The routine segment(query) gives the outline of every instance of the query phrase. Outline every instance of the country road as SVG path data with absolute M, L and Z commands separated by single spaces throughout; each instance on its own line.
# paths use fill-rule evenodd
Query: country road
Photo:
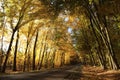
M 81 79 L 79 78 L 81 72 L 80 71 L 80 66 L 78 65 L 74 65 L 76 66 L 70 66 L 62 68 L 49 70 L 44 71 L 30 72 L 19 73 L 15 74 L 5 75 L 0 76 L 0 80 L 68 80 L 71 78 L 69 77 L 72 73 L 72 75 L 75 75 L 75 78 L 74 76 L 75 80 L 79 79 L 77 80 Z M 76 77 L 77 75 L 78 77 Z
M 120 80 L 120 70 L 103 70 L 103 69 L 99 67 L 87 66 L 82 65 L 78 64 L 80 65 L 73 65 L 60 68 L 45 70 L 40 71 L 28 72 L 18 73 L 6 74 L 4 75 L 5 74 L 0 75 L 0 80 Z

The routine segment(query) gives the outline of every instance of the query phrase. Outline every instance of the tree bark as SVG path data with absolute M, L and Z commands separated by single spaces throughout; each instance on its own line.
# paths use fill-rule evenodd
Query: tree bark
M 92 18 L 90 16 L 90 21 L 92 30 L 96 40 L 98 44 L 97 51 L 98 53 L 97 54 L 99 58 L 100 62 L 105 70 L 106 69 L 107 69 L 106 63 L 105 56 L 103 53 L 101 46 L 101 44 L 95 30 L 93 24 Z
M 35 41 L 34 45 L 33 54 L 33 61 L 32 66 L 32 70 L 35 70 L 35 63 L 36 53 L 36 49 L 38 37 L 38 29 L 37 31 Z
M 40 54 L 41 54 L 42 58 L 41 56 L 41 61 L 40 61 L 38 69 L 40 70 L 41 69 L 44 58 L 46 52 L 46 48 L 47 48 L 46 42 L 48 35 L 48 31 L 45 32 L 44 44 L 42 41 L 42 46 L 41 50 L 42 50 Z
M 17 36 L 16 42 L 14 55 L 13 64 L 13 71 L 17 71 L 16 65 L 17 67 L 16 62 L 17 52 L 19 39 L 19 31 L 18 29 Z
M 55 62 L 56 50 L 53 51 L 53 56 L 51 61 L 52 65 L 52 68 L 56 67 L 55 66 Z
M 46 44 L 44 44 L 42 50 L 43 50 L 41 54 L 42 54 L 42 55 L 39 67 L 38 69 L 40 70 L 41 69 L 44 58 L 46 49 Z
M 109 32 L 107 26 L 107 24 L 105 16 L 104 17 L 104 23 L 105 29 L 107 40 L 108 45 L 107 46 L 109 51 L 109 55 L 111 62 L 110 60 L 111 64 L 111 69 L 117 70 L 118 68 L 119 70 L 119 65 L 114 52 L 111 40 Z
M 3 29 L 1 42 L 1 46 L 0 53 L 0 73 L 2 69 L 2 65 L 4 56 L 3 57 L 4 53 L 3 48 L 3 44 L 4 40 L 3 42 L 4 32 L 4 26 Z
M 15 33 L 16 31 L 14 29 L 11 37 L 10 42 L 7 53 L 6 54 L 5 60 L 3 64 L 2 72 L 4 73 L 6 69 L 7 62 L 9 57 L 12 45 L 14 38 Z
M 24 55 L 24 59 L 23 68 L 23 73 L 26 69 L 26 61 L 28 48 L 29 44 L 28 40 L 27 39 L 27 44 Z
M 39 67 L 42 54 L 42 49 L 43 43 L 41 42 L 40 50 L 39 54 L 38 65 L 37 64 L 38 68 L 37 68 L 39 71 Z
M 59 66 L 63 66 L 65 62 L 65 54 L 62 52 L 60 56 L 61 56 L 61 65 Z
M 3 15 L 2 19 L 1 23 L 2 22 L 0 26 L 2 27 L 2 32 L 1 45 L 0 58 L 0 72 L 2 72 L 2 65 L 4 56 L 3 45 L 4 39 L 3 41 L 4 36 L 5 24 L 5 15 L 4 17 Z M 1 5 L 4 15 L 5 13 L 4 4 L 4 0 L 2 4 L 1 3 L 2 7 Z
M 109 33 L 107 27 L 107 23 L 105 17 L 99 14 L 97 12 L 97 6 L 94 5 L 96 4 L 92 5 L 96 8 L 93 9 L 95 10 L 93 13 L 93 11 L 90 6 L 89 4 L 85 6 L 88 6 L 86 8 L 91 16 L 94 22 L 94 23 L 98 28 L 97 27 L 99 34 L 100 32 L 100 35 L 108 51 L 108 56 L 111 58 L 108 60 L 111 60 L 110 64 L 111 63 L 110 65 L 114 65 L 114 68 L 112 66 L 112 69 L 117 69 L 119 68 L 119 66 L 115 57 L 115 54 L 113 52 L 111 43 Z M 94 12 L 96 12 L 97 14 L 96 16 L 95 13 Z M 100 25 L 101 23 L 102 25 L 103 26 Z

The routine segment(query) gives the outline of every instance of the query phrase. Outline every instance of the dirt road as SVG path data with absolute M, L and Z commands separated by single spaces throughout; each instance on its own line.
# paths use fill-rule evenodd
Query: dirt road
M 70 66 L 58 69 L 54 69 L 45 71 L 29 72 L 19 73 L 17 74 L 3 75 L 0 76 L 0 80 L 68 80 L 72 77 L 73 78 L 75 78 L 75 80 L 79 79 L 77 80 L 79 80 L 80 73 L 81 73 L 79 68 L 80 68 L 79 64 L 78 66 Z
M 99 67 L 86 66 L 76 65 L 71 65 L 73 66 L 69 66 L 57 69 L 54 69 L 42 71 L 28 72 L 13 74 L 5 75 L 0 75 L 0 80 L 120 80 L 120 70 L 107 70 L 107 71 L 102 69 Z

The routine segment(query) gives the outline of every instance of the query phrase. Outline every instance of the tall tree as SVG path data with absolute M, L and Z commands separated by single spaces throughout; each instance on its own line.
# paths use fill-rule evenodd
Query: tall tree
M 116 13 L 115 15 L 119 13 L 118 8 L 119 5 L 118 2 L 119 4 L 118 0 L 114 0 L 113 2 L 108 0 L 102 1 L 104 0 L 76 0 L 78 1 L 70 0 L 58 0 L 60 1 L 56 0 L 52 1 L 44 0 L 45 1 L 41 0 L 39 0 L 43 2 L 43 4 L 53 6 L 50 8 L 52 8 L 55 14 L 56 15 L 57 15 L 63 10 L 68 10 L 72 13 L 70 14 L 74 14 L 77 10 L 79 12 L 81 9 L 82 7 L 82 11 L 84 9 L 83 13 L 87 14 L 86 15 L 86 16 L 90 15 L 94 24 L 94 27 L 97 32 L 98 34 L 99 32 L 99 38 L 97 39 L 101 39 L 105 46 L 104 46 L 108 52 L 104 52 L 109 56 L 109 63 L 108 63 L 110 68 L 113 69 L 119 69 L 119 66 L 115 56 L 115 54 L 112 47 L 111 38 L 108 30 L 107 21 L 108 16 L 113 15 L 114 17 L 114 13 Z M 112 8 L 110 9 L 109 7 L 109 9 L 105 7 L 106 5 L 110 7 Z M 106 12 L 105 14 L 102 12 L 100 12 L 104 10 Z M 115 7 L 113 8 L 114 5 L 116 5 L 116 10 Z M 52 3 L 53 4 L 48 4 L 48 3 Z M 107 55 L 103 55 L 101 56 L 105 56 Z M 102 5 L 99 5 L 100 4 Z M 61 5 L 63 6 L 60 6 Z M 79 13 L 78 14 L 79 16 Z
M 4 36 L 5 26 L 5 14 L 4 16 L 5 12 L 4 5 L 5 7 L 4 3 L 6 2 L 4 0 L 0 1 L 1 3 L 2 1 L 1 6 L 0 15 L 3 17 L 0 18 L 1 20 L 0 28 L 2 28 L 2 33 L 1 40 L 1 44 L 0 48 L 1 46 L 0 53 L 0 73 L 2 69 L 3 57 L 4 52 L 3 51 L 3 45 L 4 39 L 3 41 Z
M 23 1 L 20 2 L 8 0 L 9 1 L 5 2 L 10 4 L 6 4 L 7 6 L 5 6 L 6 13 L 5 13 L 7 18 L 11 21 L 8 21 L 11 23 L 9 23 L 12 30 L 12 33 L 9 46 L 7 51 L 5 59 L 3 65 L 2 72 L 5 72 L 8 59 L 10 54 L 11 48 L 14 38 L 14 36 L 16 32 L 20 27 L 20 25 L 24 17 L 26 9 L 28 8 L 30 4 L 28 4 L 32 1 L 27 1 L 21 2 Z M 16 6 L 16 3 L 21 4 L 20 6 Z M 7 5 L 8 6 L 10 7 L 8 9 Z
M 38 34 L 39 30 L 36 31 L 36 36 L 34 45 L 33 54 L 33 61 L 32 66 L 32 70 L 35 70 L 36 61 L 35 63 L 36 55 L 36 49 L 38 37 Z
M 32 20 L 31 24 L 30 22 L 28 26 L 26 31 L 25 29 L 26 39 L 27 37 L 26 42 L 26 46 L 24 56 L 23 69 L 24 72 L 26 70 L 27 62 L 27 56 L 29 45 L 32 40 L 36 30 L 36 26 L 35 28 L 34 23 Z M 26 33 L 27 30 L 27 35 Z M 23 29 L 24 29 L 24 28 L 23 27 Z M 23 31 L 24 33 L 24 30 Z
M 45 35 L 43 44 L 41 45 L 42 47 L 41 51 L 42 49 L 41 54 L 41 59 L 40 60 L 42 61 L 40 61 L 38 69 L 40 70 L 42 66 L 44 58 L 45 58 L 46 51 L 47 49 L 46 40 L 48 36 L 48 31 L 45 31 Z
M 18 47 L 19 37 L 19 29 L 17 32 L 17 36 L 15 48 L 14 54 L 13 65 L 13 71 L 16 71 L 17 69 L 17 63 L 16 65 L 17 61 L 16 62 L 17 54 Z

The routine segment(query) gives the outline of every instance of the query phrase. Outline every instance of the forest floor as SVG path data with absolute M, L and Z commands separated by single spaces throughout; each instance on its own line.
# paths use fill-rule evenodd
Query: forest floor
M 120 70 L 104 70 L 99 67 L 84 66 L 78 65 L 71 65 L 73 66 L 68 66 L 60 68 L 47 70 L 38 71 L 30 72 L 18 73 L 14 72 L 6 74 L 0 74 L 0 80 L 120 80 Z

